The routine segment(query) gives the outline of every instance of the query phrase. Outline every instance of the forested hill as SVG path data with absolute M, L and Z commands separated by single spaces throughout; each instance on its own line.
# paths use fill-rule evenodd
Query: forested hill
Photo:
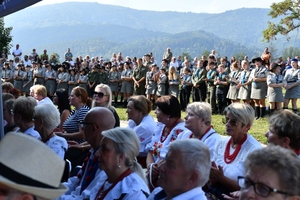
M 267 15 L 270 9 L 241 9 L 229 11 L 219 14 L 168 12 L 161 12 L 137 10 L 119 6 L 106 5 L 95 3 L 91 3 L 71 2 L 51 5 L 31 7 L 8 16 L 5 19 L 6 26 L 13 26 L 13 40 L 14 44 L 19 43 L 24 51 L 30 51 L 34 46 L 40 52 L 44 49 L 48 49 L 49 52 L 57 52 L 62 55 L 65 52 L 67 47 L 71 47 L 76 54 L 103 55 L 110 58 L 112 52 L 122 51 L 126 55 L 132 56 L 135 55 L 139 56 L 146 52 L 152 51 L 157 55 L 161 55 L 165 50 L 167 46 L 171 47 L 174 54 L 180 54 L 187 51 L 191 56 L 200 56 L 202 51 L 207 50 L 216 49 L 219 54 L 231 56 L 243 52 L 250 56 L 259 55 L 263 48 L 266 44 L 262 43 L 262 30 L 266 28 L 267 22 L 271 18 Z M 286 40 L 278 40 L 276 43 L 282 47 L 286 46 Z

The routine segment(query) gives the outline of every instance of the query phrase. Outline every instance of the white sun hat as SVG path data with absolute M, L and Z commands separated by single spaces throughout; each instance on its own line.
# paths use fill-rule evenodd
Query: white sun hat
M 58 156 L 46 145 L 37 139 L 19 132 L 11 132 L 6 134 L 4 138 L 0 142 L 0 183 L 11 188 L 39 197 L 47 199 L 55 199 L 65 193 L 67 189 L 61 182 L 62 175 L 64 171 L 65 161 Z

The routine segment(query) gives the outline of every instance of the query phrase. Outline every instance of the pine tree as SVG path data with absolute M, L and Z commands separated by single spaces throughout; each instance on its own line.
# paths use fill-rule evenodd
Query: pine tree
M 12 46 L 12 44 L 10 44 L 12 40 L 11 32 L 13 28 L 14 27 L 9 27 L 5 28 L 4 25 L 5 27 L 4 19 L 2 18 L 0 18 L 0 49 L 1 53 L 4 48 L 5 52 L 5 53 L 9 54 L 10 52 L 10 50 Z
M 286 36 L 292 31 L 299 28 L 300 26 L 300 21 L 299 17 L 300 13 L 300 0 L 284 0 L 284 1 L 277 3 L 273 3 L 271 6 L 271 10 L 268 14 L 273 18 L 278 18 L 279 16 L 283 16 L 278 23 L 268 22 L 268 28 L 263 31 L 263 35 L 264 39 L 268 42 L 273 39 L 276 39 L 276 35 L 280 34 Z

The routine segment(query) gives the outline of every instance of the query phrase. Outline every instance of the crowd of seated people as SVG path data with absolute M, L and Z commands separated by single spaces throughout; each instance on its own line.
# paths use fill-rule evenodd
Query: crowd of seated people
M 94 57 L 93 63 L 82 62 L 87 68 L 96 69 L 89 72 L 86 87 L 76 86 L 66 88 L 62 77 L 55 89 L 49 92 L 39 73 L 32 79 L 40 84 L 33 83 L 28 92 L 20 91 L 17 96 L 9 92 L 16 89 L 12 83 L 3 81 L 2 89 L 6 92 L 2 93 L 3 111 L 3 123 L 6 137 L 11 132 L 28 135 L 47 146 L 62 160 L 67 159 L 71 162 L 72 170 L 80 166 L 79 171 L 73 170 L 70 177 L 63 185 L 69 189 L 57 199 L 208 199 L 230 199 L 238 198 L 245 199 L 251 196 L 268 197 L 279 195 L 283 198 L 291 197 L 300 199 L 299 179 L 300 175 L 299 157 L 300 153 L 299 132 L 300 117 L 294 113 L 276 106 L 277 112 L 273 112 L 269 119 L 270 129 L 266 134 L 268 142 L 282 147 L 263 147 L 249 132 L 254 120 L 264 115 L 262 100 L 260 90 L 279 87 L 294 88 L 298 80 L 289 84 L 290 78 L 281 77 L 282 83 L 274 83 L 269 75 L 278 71 L 277 66 L 272 63 L 268 67 L 273 71 L 268 74 L 261 58 L 254 58 L 254 69 L 248 73 L 249 62 L 245 60 L 245 73 L 238 72 L 236 60 L 232 65 L 219 64 L 218 68 L 220 73 L 204 67 L 205 62 L 201 59 L 191 68 L 186 66 L 178 70 L 172 57 L 173 67 L 167 68 L 171 52 L 168 48 L 163 61 L 166 66 L 161 68 L 163 73 L 155 71 L 156 65 L 152 70 L 151 56 L 147 54 L 144 57 L 145 65 L 137 58 L 137 67 L 132 72 L 133 89 L 132 96 L 127 95 L 125 103 L 128 120 L 128 128 L 119 128 L 120 122 L 119 114 L 112 104 L 113 98 L 117 97 L 116 88 L 122 88 L 120 80 L 117 87 L 110 85 L 117 77 L 116 67 L 122 66 L 123 57 L 112 58 L 112 63 L 106 65 L 114 70 L 106 74 L 106 66 L 103 62 L 104 69 Z M 203 91 L 215 91 L 203 87 L 214 72 L 215 78 L 209 87 L 215 87 L 216 96 L 222 103 L 219 111 L 224 115 L 224 123 L 227 136 L 220 136 L 212 127 L 212 116 L 216 110 L 211 102 L 205 103 L 206 95 Z M 179 85 L 176 77 L 181 77 L 182 71 L 191 72 L 190 85 L 195 103 L 185 102 L 186 117 L 181 116 L 182 107 L 179 98 Z M 251 106 L 247 100 L 241 103 L 234 99 L 229 103 L 220 92 L 241 88 L 242 87 L 254 89 L 258 94 L 249 94 L 250 97 L 258 95 L 254 100 L 255 106 Z M 162 77 L 171 79 L 163 90 L 169 94 L 146 94 L 147 88 L 151 81 L 158 80 Z M 280 170 L 286 167 L 291 168 L 296 179 L 281 179 L 281 174 L 288 173 Z M 107 83 L 95 82 L 95 77 L 101 77 L 100 73 L 108 76 Z M 289 164 L 277 160 L 282 153 L 287 154 L 286 160 Z M 215 56 L 210 55 L 208 66 L 214 66 Z M 277 184 L 271 184 L 267 180 L 271 177 L 281 181 Z M 153 107 L 155 103 L 155 117 L 157 122 L 149 114 Z M 257 168 L 265 169 L 264 175 L 257 179 L 256 174 L 262 173 Z M 295 186 L 286 187 L 288 180 L 292 180 Z M 75 72 L 71 64 L 64 63 L 71 71 Z M 38 64 L 36 70 L 46 67 Z M 129 57 L 124 64 L 130 66 Z M 251 80 L 250 87 L 243 85 Z M 267 191 L 260 190 L 256 187 L 264 187 Z M 62 70 L 60 74 L 67 74 L 66 70 Z M 98 72 L 96 68 L 101 68 L 102 72 Z M 239 82 L 237 74 L 242 76 Z M 264 164 L 264 159 L 269 161 Z M 232 97 L 240 94 L 236 93 Z M 148 72 L 144 73 L 145 68 Z

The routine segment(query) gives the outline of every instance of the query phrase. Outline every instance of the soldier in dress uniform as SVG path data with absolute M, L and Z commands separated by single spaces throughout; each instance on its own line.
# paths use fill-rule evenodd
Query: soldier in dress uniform
M 138 65 L 133 71 L 132 80 L 133 78 L 134 84 L 134 91 L 135 95 L 145 95 L 145 93 L 146 87 L 145 89 L 146 81 L 146 74 L 148 70 L 143 64 L 142 62 L 142 58 L 139 58 L 138 61 Z

